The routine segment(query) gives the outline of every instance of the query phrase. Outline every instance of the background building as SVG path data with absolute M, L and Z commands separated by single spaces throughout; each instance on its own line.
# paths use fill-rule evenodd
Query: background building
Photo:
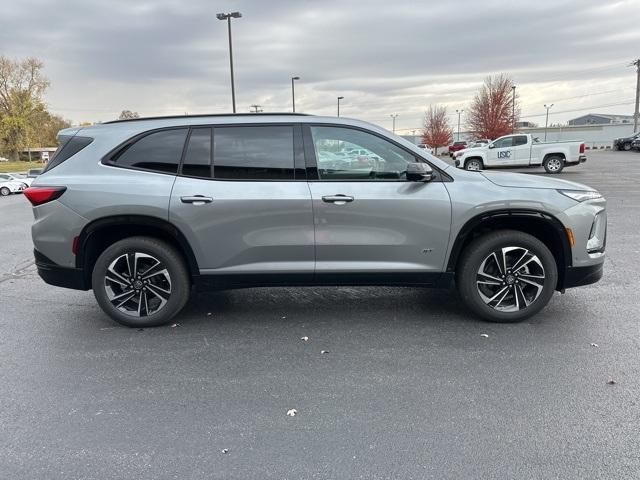
M 622 124 L 628 124 L 633 123 L 633 115 L 600 114 L 588 113 L 588 114 L 569 120 L 567 124 L 571 126 L 588 125 Z

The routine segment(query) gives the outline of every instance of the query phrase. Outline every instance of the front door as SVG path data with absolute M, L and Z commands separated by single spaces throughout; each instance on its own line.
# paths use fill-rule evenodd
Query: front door
M 313 202 L 316 252 L 316 275 L 320 280 L 324 274 L 387 274 L 386 281 L 413 279 L 427 282 L 443 270 L 449 235 L 451 216 L 450 198 L 442 181 L 416 182 L 406 180 L 407 164 L 423 160 L 379 135 L 358 129 L 336 126 L 309 126 L 305 136 L 305 147 L 311 142 L 314 148 L 306 148 L 307 155 L 316 158 L 318 178 L 309 182 Z
M 179 175 L 175 181 L 170 204 L 170 221 L 183 232 L 194 251 L 201 274 L 215 275 L 300 274 L 296 279 L 312 278 L 314 265 L 314 232 L 311 199 L 304 168 L 296 169 L 296 156 L 303 162 L 300 128 L 289 125 L 269 125 L 265 126 L 221 126 L 192 128 Z M 298 152 L 294 154 L 294 145 L 299 145 Z
M 514 136 L 505 136 L 498 139 L 491 143 L 488 149 L 486 166 L 492 167 L 507 166 L 514 165 L 516 162 L 514 144 Z

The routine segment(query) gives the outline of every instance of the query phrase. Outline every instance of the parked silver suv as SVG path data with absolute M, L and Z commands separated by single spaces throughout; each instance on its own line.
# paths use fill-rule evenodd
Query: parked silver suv
M 60 149 L 25 194 L 32 203 L 35 220 L 32 231 L 39 276 L 52 285 L 86 290 L 92 288 L 100 307 L 117 322 L 136 327 L 165 324 L 183 308 L 193 287 L 210 288 L 311 285 L 397 285 L 447 287 L 456 285 L 464 304 L 478 316 L 491 321 L 508 322 L 523 320 L 543 308 L 556 290 L 596 282 L 602 277 L 606 228 L 605 199 L 590 187 L 558 179 L 509 173 L 469 172 L 456 169 L 408 142 L 374 125 L 351 119 L 288 114 L 163 117 L 120 121 L 60 131 Z

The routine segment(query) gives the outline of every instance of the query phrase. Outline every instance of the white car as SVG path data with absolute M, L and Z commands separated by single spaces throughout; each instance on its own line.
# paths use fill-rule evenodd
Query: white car
M 26 187 L 30 187 L 33 180 L 32 178 L 29 178 L 24 175 L 16 173 L 0 173 L 0 181 L 13 181 L 22 183 L 26 185 Z
M 454 157 L 456 167 L 472 171 L 490 168 L 535 167 L 543 166 L 547 172 L 554 174 L 559 173 L 567 166 L 578 165 L 586 161 L 585 144 L 580 141 L 553 142 L 543 143 L 536 138 L 529 134 L 515 134 L 501 137 L 482 147 L 467 148 L 458 152 Z
M 13 193 L 21 193 L 26 189 L 25 184 L 20 182 L 10 181 L 0 181 L 0 196 L 7 196 Z

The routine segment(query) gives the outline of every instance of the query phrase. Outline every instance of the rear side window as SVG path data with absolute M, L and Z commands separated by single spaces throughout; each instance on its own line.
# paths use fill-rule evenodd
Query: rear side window
M 240 127 L 215 127 L 214 132 L 214 153 L 213 157 L 215 178 L 220 179 L 247 180 L 294 180 L 294 138 L 292 126 L 242 126 Z
M 526 145 L 527 143 L 527 136 L 523 135 L 517 135 L 519 136 L 515 136 L 514 145 L 515 146 Z
M 164 130 L 151 133 L 139 139 L 118 153 L 111 161 L 119 166 L 141 169 L 165 173 L 177 173 L 188 130 L 187 128 L 182 128 L 178 129 Z
M 93 142 L 93 138 L 75 135 L 77 136 L 60 136 L 59 139 L 60 144 L 58 148 L 43 170 L 43 172 L 49 171 L 77 153 Z
M 211 153 L 212 149 L 211 136 L 211 128 L 206 128 L 194 128 L 191 132 L 186 150 L 181 172 L 183 175 L 190 176 L 211 178 Z

